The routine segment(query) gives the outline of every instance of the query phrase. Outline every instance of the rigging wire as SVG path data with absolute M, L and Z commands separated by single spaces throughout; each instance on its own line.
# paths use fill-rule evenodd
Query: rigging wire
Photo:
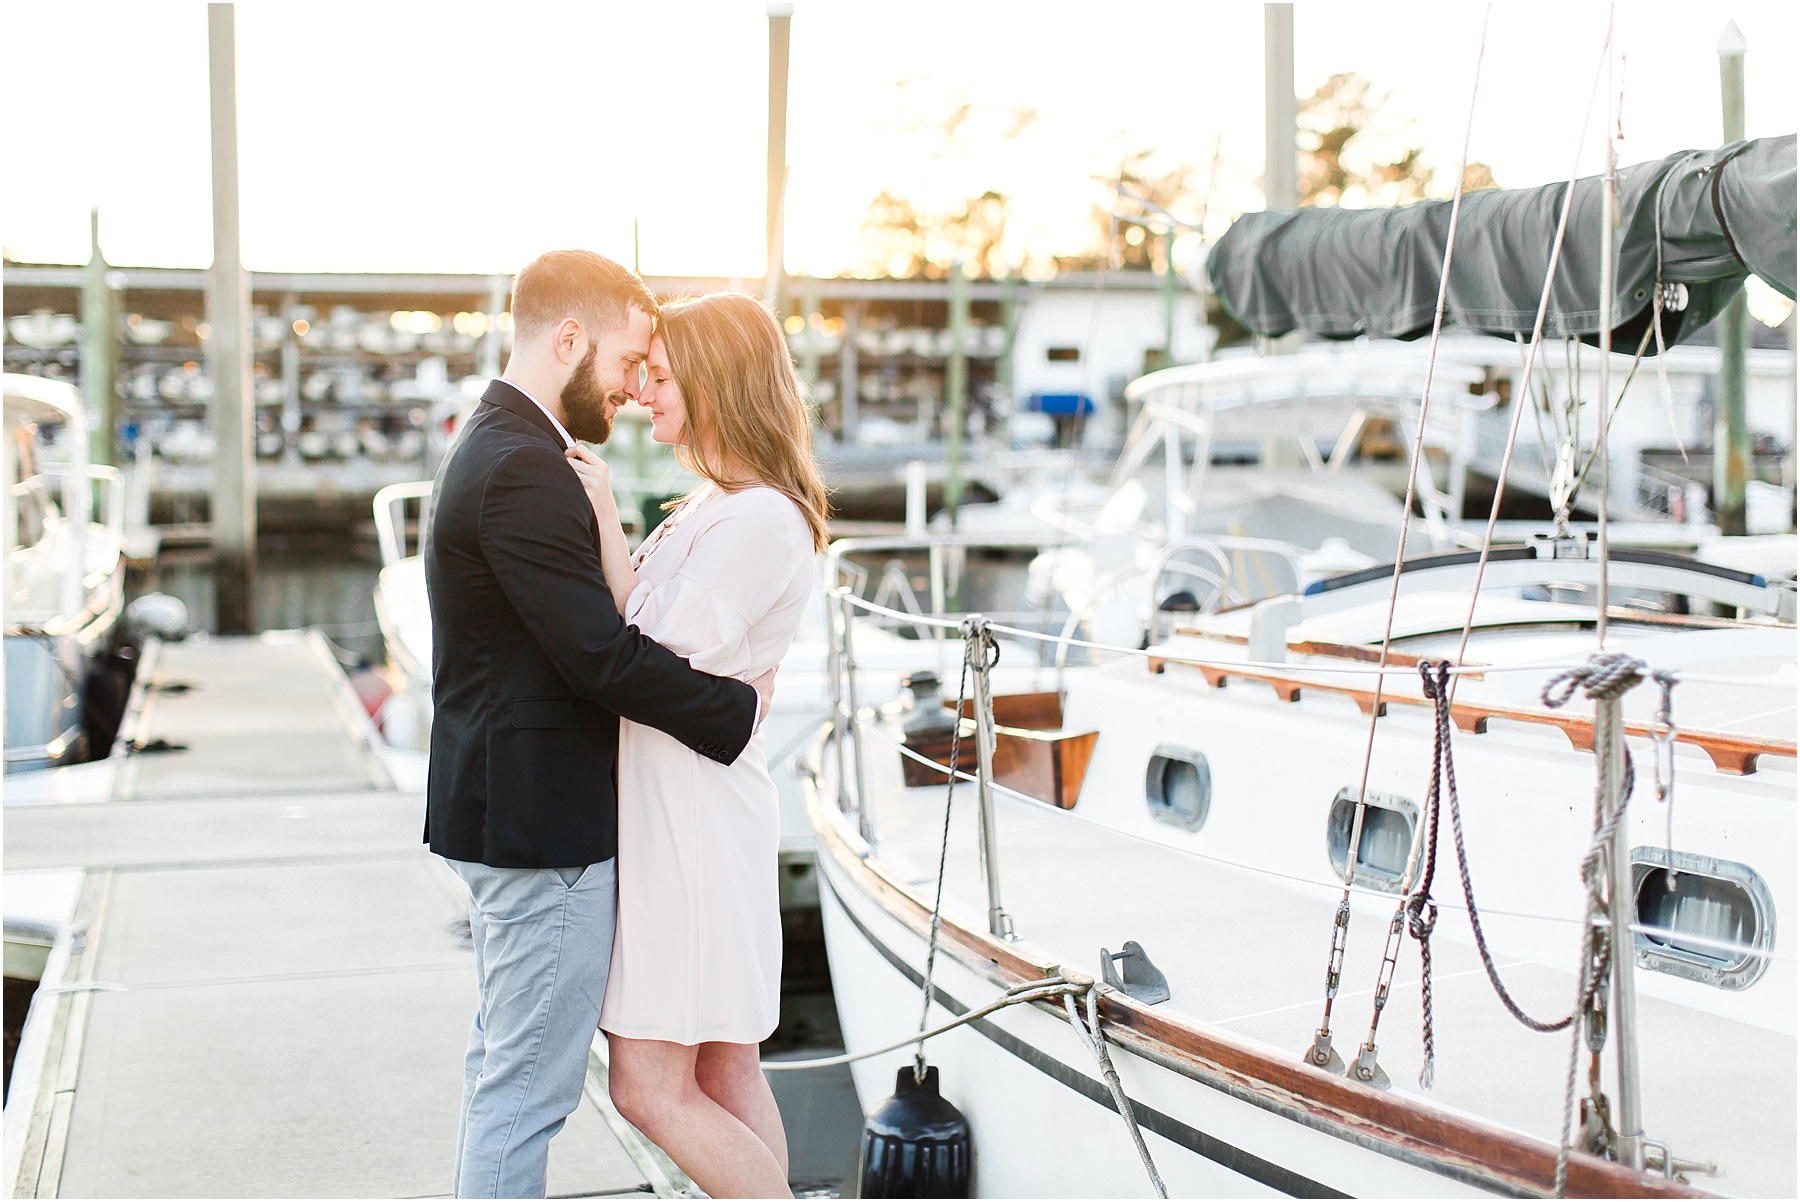
M 1579 133 L 1574 161 L 1561 208 L 1527 354 L 1526 381 L 1533 378 L 1550 300 L 1564 243 L 1595 99 L 1610 61 L 1612 43 L 1609 29 L 1605 50 L 1598 65 Z M 1516 401 L 1501 463 L 1496 476 L 1495 491 L 1484 533 L 1468 610 L 1455 659 L 1458 664 L 1465 658 L 1476 612 L 1476 607 L 1491 552 L 1523 410 L 1522 398 Z M 1455 684 L 1453 680 L 1450 692 L 1454 700 Z
M 1416 664 L 1336 664 L 1214 659 L 1171 653 L 1167 647 L 1152 649 L 1099 642 L 990 622 L 988 630 L 1014 638 L 1044 642 L 1144 659 L 1155 658 L 1170 664 L 1218 669 L 1225 672 L 1250 671 L 1276 672 L 1292 677 L 1298 674 L 1369 676 L 1397 675 L 1410 678 L 1417 674 Z M 907 613 L 852 595 L 847 599 L 852 607 L 902 625 L 960 631 L 960 620 Z M 1535 672 L 1556 673 L 1571 667 L 1567 659 L 1510 664 L 1453 664 L 1448 670 L 1453 677 Z M 1675 668 L 1681 679 L 1719 685 L 1739 685 L 1762 688 L 1789 687 L 1782 683 L 1694 675 Z

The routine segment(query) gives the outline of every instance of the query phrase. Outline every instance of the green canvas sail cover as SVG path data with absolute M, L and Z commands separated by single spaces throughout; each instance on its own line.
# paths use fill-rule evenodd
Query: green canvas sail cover
M 1793 299 L 1796 273 L 1796 164 L 1794 135 L 1681 153 L 1620 170 L 1613 345 L 1627 352 L 1635 350 L 1653 315 L 1652 298 L 1660 278 L 1664 285 L 1663 340 L 1671 345 L 1709 323 L 1752 272 Z M 1299 329 L 1334 340 L 1364 336 L 1411 339 L 1430 332 L 1452 202 L 1435 200 L 1397 209 L 1316 208 L 1247 214 L 1236 221 L 1206 259 L 1211 284 L 1230 313 L 1255 334 L 1274 337 Z M 1504 338 L 1531 335 L 1567 183 L 1528 189 L 1478 191 L 1464 195 L 1447 297 L 1447 322 Z M 1579 179 L 1545 320 L 1544 335 L 1598 342 L 1602 179 Z

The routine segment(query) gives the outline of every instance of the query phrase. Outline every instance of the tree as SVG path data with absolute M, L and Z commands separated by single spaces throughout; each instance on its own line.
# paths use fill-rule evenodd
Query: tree
M 912 202 L 885 189 L 872 200 L 862 226 L 865 270 L 897 278 L 944 278 L 959 259 L 978 276 L 993 278 L 1005 270 L 1002 250 L 1011 203 L 1005 195 L 992 189 L 946 210 L 921 213 Z
M 1156 210 L 1144 207 L 1147 224 L 1116 215 L 1140 208 L 1118 192 L 1115 187 L 1173 213 L 1192 208 L 1196 195 L 1192 186 L 1193 166 L 1185 162 L 1154 175 L 1151 162 L 1158 152 L 1142 148 L 1127 155 L 1116 177 L 1095 179 L 1107 189 L 1106 203 L 1096 203 L 1090 207 L 1088 247 L 1076 254 L 1054 256 L 1057 271 L 1127 270 L 1152 271 L 1160 268 L 1164 240 L 1151 233 L 1166 223 L 1149 218 Z
M 1371 82 L 1354 73 L 1336 73 L 1300 104 L 1298 116 L 1300 160 L 1299 185 L 1301 205 L 1399 206 L 1426 198 L 1436 173 L 1422 162 L 1424 147 L 1411 143 L 1407 130 L 1383 119 L 1389 94 L 1373 95 Z M 1471 162 L 1465 171 L 1464 191 L 1496 187 L 1491 170 L 1484 164 Z

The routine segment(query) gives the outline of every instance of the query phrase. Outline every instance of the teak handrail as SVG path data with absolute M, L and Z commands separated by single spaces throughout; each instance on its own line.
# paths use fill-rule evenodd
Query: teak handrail
M 1197 669 L 1211 688 L 1222 688 L 1229 677 L 1268 683 L 1282 700 L 1296 703 L 1304 690 L 1351 697 L 1363 713 L 1368 714 L 1376 703 L 1374 691 L 1247 668 L 1241 669 L 1195 664 L 1173 657 L 1149 657 L 1150 670 L 1160 675 L 1170 663 Z M 1756 772 L 1758 756 L 1767 755 L 1795 758 L 1796 747 L 1793 741 L 1732 734 L 1727 732 L 1677 728 L 1674 740 L 1702 748 L 1720 772 L 1744 776 Z M 1472 734 L 1486 733 L 1491 718 L 1558 727 L 1576 750 L 1591 751 L 1594 745 L 1593 720 L 1583 715 L 1514 707 L 1453 702 L 1452 718 L 1459 729 Z M 1430 708 L 1434 703 L 1423 696 L 1382 691 L 1380 716 L 1385 716 L 1388 704 Z M 1652 733 L 1645 723 L 1625 723 L 1626 734 L 1648 736 Z

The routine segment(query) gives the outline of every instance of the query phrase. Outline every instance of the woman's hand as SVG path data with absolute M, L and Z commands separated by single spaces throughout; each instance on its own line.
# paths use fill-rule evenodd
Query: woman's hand
M 575 471 L 602 527 L 620 524 L 615 496 L 610 481 L 609 465 L 583 444 L 577 442 L 564 453 Z
M 635 585 L 635 574 L 611 484 L 608 464 L 584 445 L 577 443 L 564 452 L 582 485 L 597 518 L 602 569 L 618 610 L 623 614 Z

